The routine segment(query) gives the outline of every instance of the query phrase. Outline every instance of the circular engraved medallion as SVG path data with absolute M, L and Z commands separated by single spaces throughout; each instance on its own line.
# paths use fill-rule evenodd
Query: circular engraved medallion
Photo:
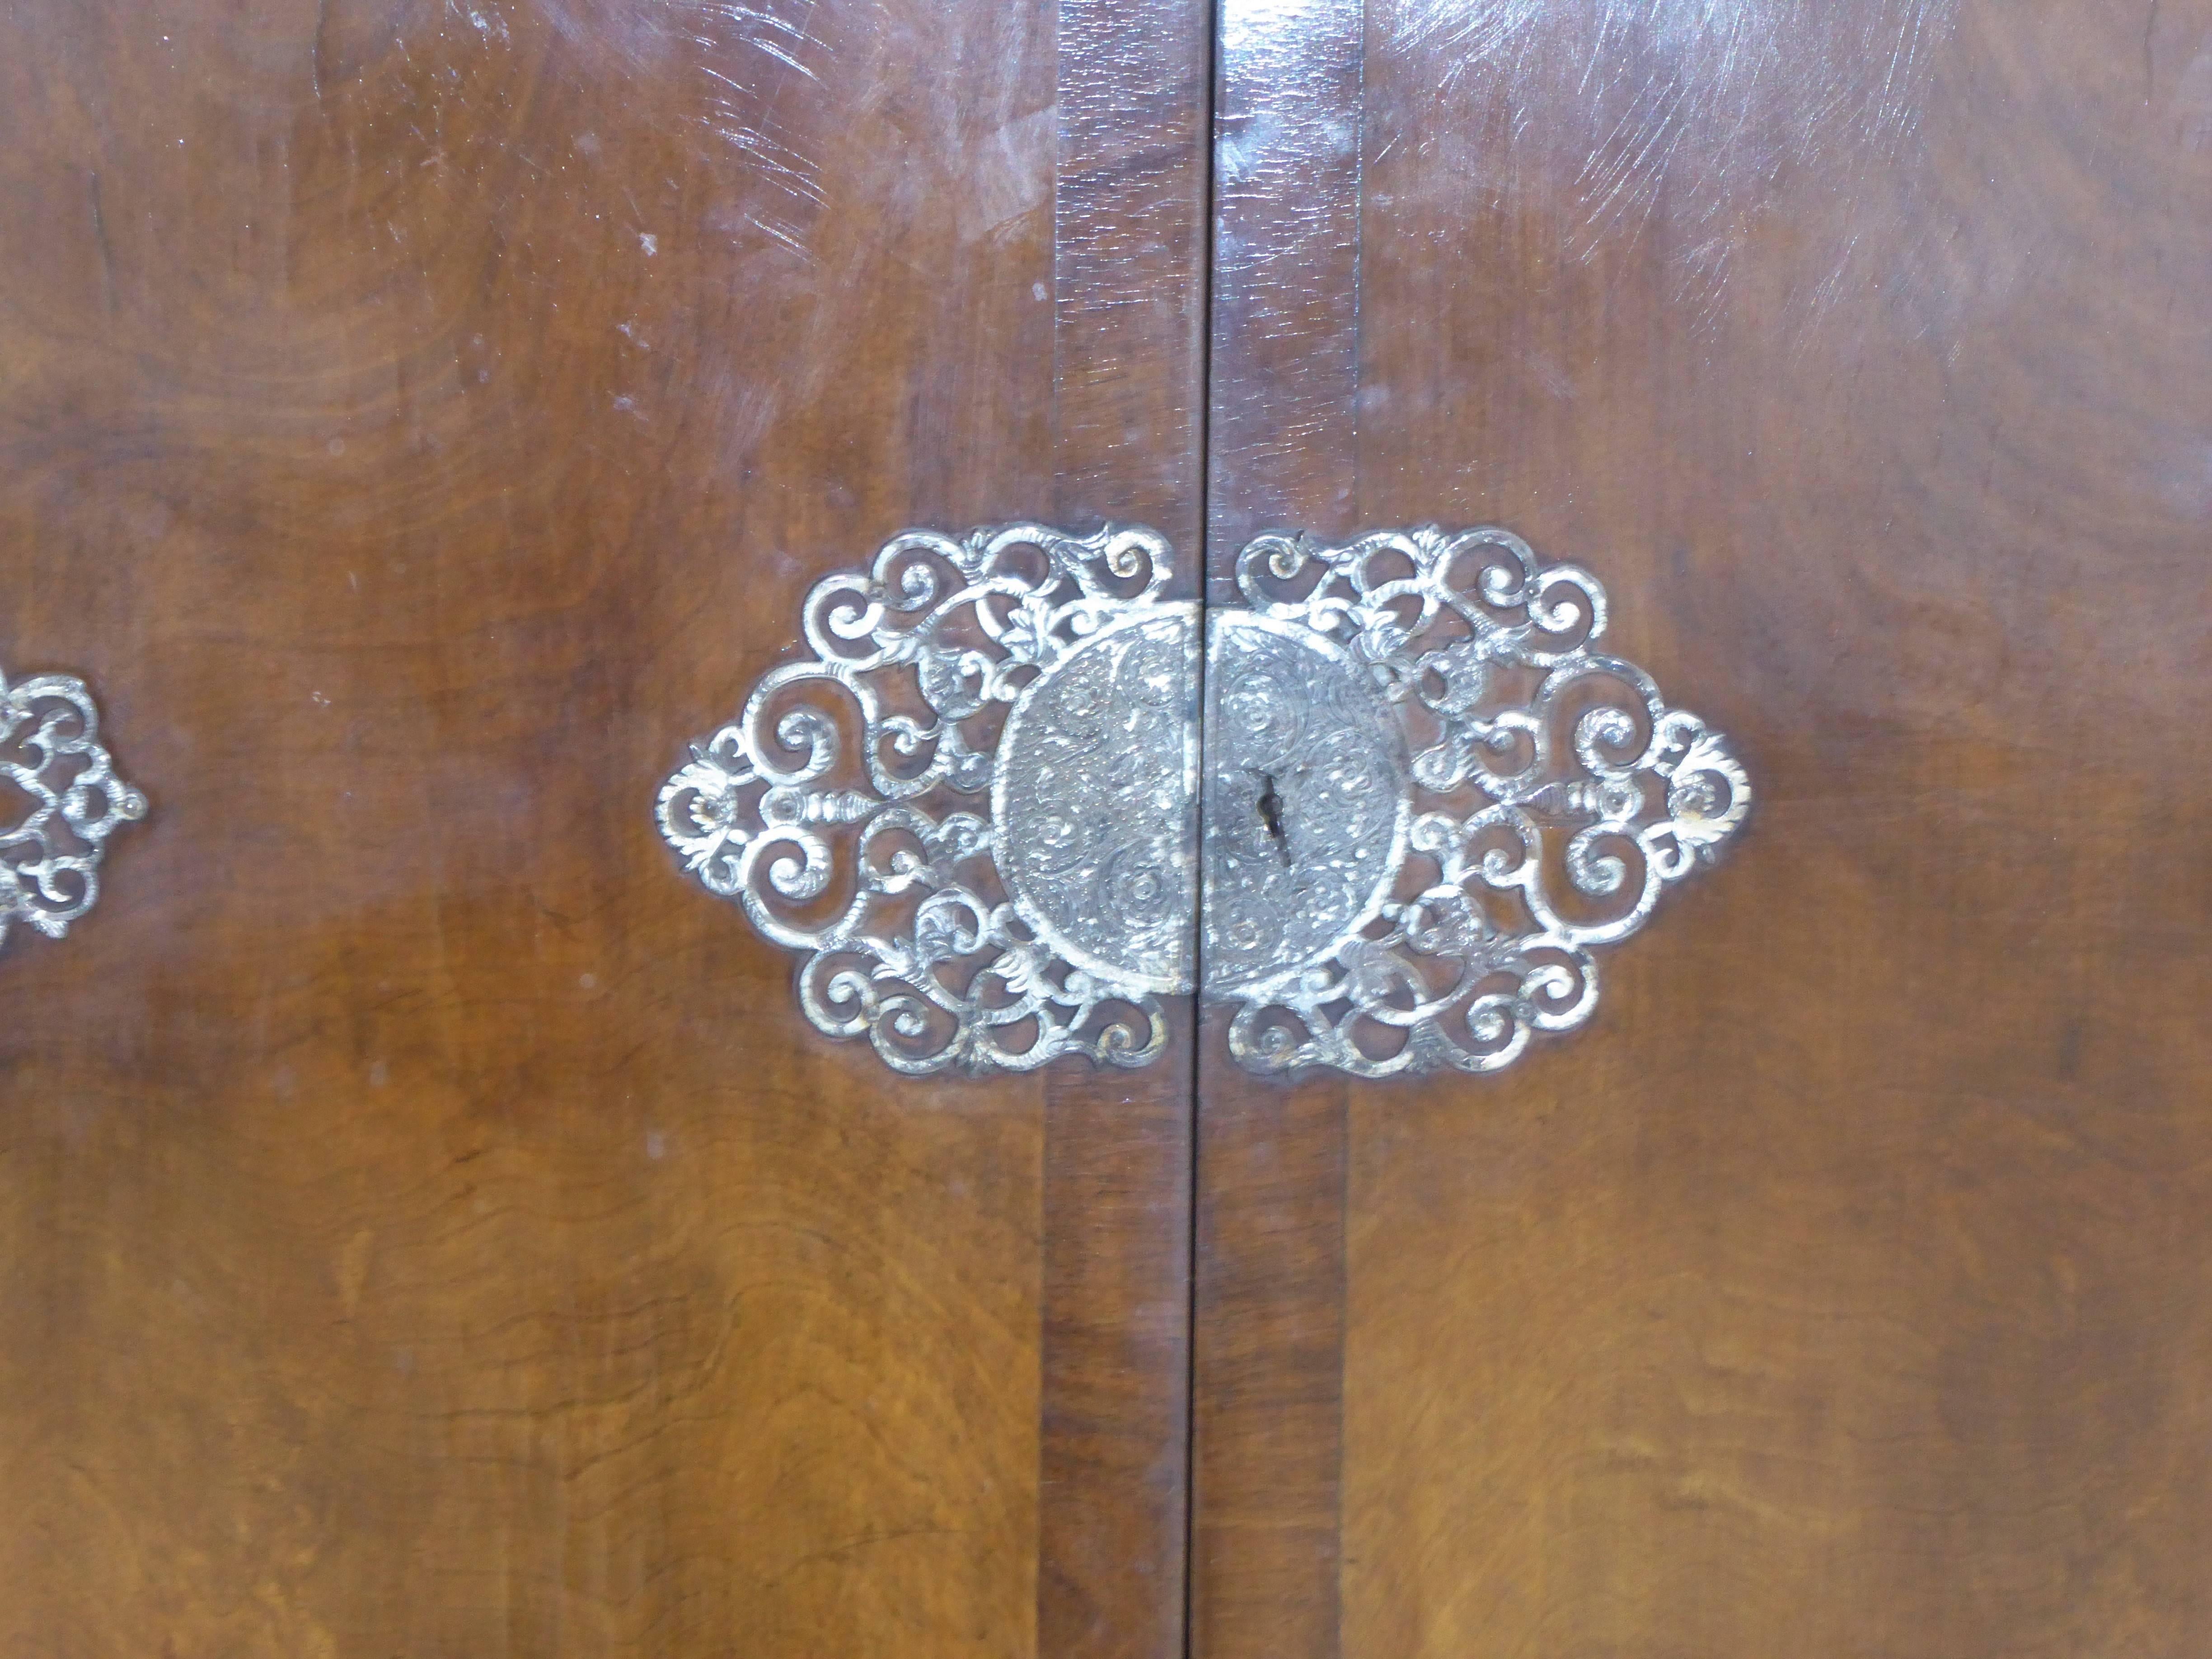
M 1380 910 L 1404 854 L 1410 811 L 1409 769 L 1401 726 L 1368 671 L 1338 643 L 1310 628 L 1242 612 L 1216 612 L 1211 618 L 1206 672 L 1204 977 L 1209 994 L 1238 994 L 1327 959 Z
M 1000 743 L 992 810 L 999 828 L 999 868 L 1017 911 L 1068 963 L 1118 988 L 1173 994 L 1189 992 L 1196 843 L 1195 617 L 1191 605 L 1163 604 L 1084 638 L 1027 686 L 1010 712 Z

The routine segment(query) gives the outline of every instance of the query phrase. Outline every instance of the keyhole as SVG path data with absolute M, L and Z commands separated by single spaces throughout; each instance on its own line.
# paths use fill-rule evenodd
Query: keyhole
M 1270 772 L 1258 772 L 1257 775 L 1261 784 L 1261 790 L 1255 804 L 1267 833 L 1275 843 L 1283 863 L 1287 866 L 1291 860 L 1286 833 L 1282 822 L 1282 799 L 1277 789 L 1274 775 Z

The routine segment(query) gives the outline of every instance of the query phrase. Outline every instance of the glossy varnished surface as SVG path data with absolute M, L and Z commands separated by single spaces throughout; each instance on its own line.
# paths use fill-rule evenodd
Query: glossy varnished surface
M 0 664 L 85 673 L 154 811 L 112 858 L 101 908 L 63 945 L 20 940 L 0 962 L 0 1648 L 44 1654 L 1166 1653 L 1179 1631 L 1188 1059 L 1138 1078 L 910 1084 L 805 1030 L 782 957 L 679 877 L 651 828 L 654 783 L 790 642 L 805 586 L 904 525 L 1147 515 L 1187 545 L 1194 508 L 1195 301 L 1139 301 L 1196 264 L 1203 40 L 1170 12 L 1118 57 L 1080 9 L 884 5 L 305 0 L 288 6 L 17 6 L 0 29 Z
M 153 815 L 116 842 L 102 904 L 64 945 L 21 939 L 0 961 L 0 1648 L 40 1653 L 1170 1653 L 1182 1639 L 1190 1048 L 1146 1073 L 910 1085 L 805 1031 L 780 955 L 675 874 L 647 812 L 654 783 L 789 643 L 799 593 L 907 523 L 1138 519 L 1196 547 L 1203 13 L 1184 7 L 338 0 L 241 10 L 19 5 L 0 27 L 0 665 L 83 672 Z M 2212 483 L 2212 8 L 1878 0 L 1808 8 L 1316 3 L 1223 9 L 1207 564 L 1212 598 L 1253 531 L 1498 520 L 1605 580 L 1620 648 L 1739 740 L 1762 803 L 1736 854 L 1612 961 L 1594 1024 L 1492 1080 L 1261 1085 L 1200 1032 L 1193 1644 L 1201 1655 L 2194 1655 L 2212 1618 L 2197 1579 L 2212 1504 L 2205 933 L 2208 744 L 2196 712 Z
M 1158 1066 L 1139 1075 L 1056 1071 L 1048 1083 L 1045 1126 L 1042 1510 L 1036 1652 L 1133 1659 L 1181 1652 L 1185 1627 L 1193 1105 L 1188 999 L 1172 1005 L 1177 1038 Z M 1057 25 L 1059 163 L 1054 192 L 1054 504 L 1059 521 L 1088 526 L 1104 517 L 1149 524 L 1167 538 L 1177 557 L 1173 597 L 1194 598 L 1199 584 L 1209 40 L 1206 8 L 1183 1 L 1060 0 Z
M 1308 1168 L 1235 1154 L 1249 1105 L 1217 1125 L 1218 1056 L 1203 1055 L 1197 1622 L 1209 1654 L 2193 1655 L 2212 1620 L 2197 1570 L 2212 1516 L 2212 1282 L 2207 1279 L 2206 843 L 2212 804 L 2201 720 L 2212 300 L 2212 9 L 1867 3 L 1822 8 L 1367 6 L 1358 95 L 1357 389 L 1315 423 L 1314 488 L 1262 503 L 1334 533 L 1360 524 L 1504 521 L 1606 580 L 1619 647 L 1738 739 L 1760 799 L 1738 851 L 1611 959 L 1592 1026 L 1495 1079 L 1274 1097 Z M 1275 1515 L 1322 1572 L 1295 1586 Z M 1347 263 L 1334 229 L 1312 242 L 1316 264 Z M 1217 428 L 1240 370 L 1217 361 Z M 1298 14 L 1333 52 L 1327 7 Z
M 1347 1085 L 1334 1078 L 1293 1088 L 1248 1077 L 1229 1056 L 1229 1007 L 1210 1007 L 1200 1036 L 1199 1180 L 1194 1333 L 1193 1652 L 1224 1659 L 1297 1659 L 1326 1650 L 1337 1626 L 1344 1290 L 1343 1194 Z M 1212 606 L 1238 605 L 1235 554 L 1254 533 L 1276 528 L 1350 529 L 1357 480 L 1353 419 L 1358 387 L 1360 16 L 1357 0 L 1329 0 L 1291 10 L 1231 0 L 1220 9 L 1216 92 L 1215 240 L 1208 389 L 1206 598 Z M 1229 811 L 1216 784 L 1205 804 L 1209 817 Z

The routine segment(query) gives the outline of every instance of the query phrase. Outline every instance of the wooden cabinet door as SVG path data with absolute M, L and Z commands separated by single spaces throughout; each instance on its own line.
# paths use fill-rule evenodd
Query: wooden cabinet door
M 46 0 L 0 21 L 0 674 L 82 676 L 148 815 L 111 838 L 99 902 L 60 940 L 12 937 L 0 962 L 0 1648 L 47 1656 L 319 1654 L 1770 1655 L 2195 1654 L 2209 1620 L 2194 1570 L 2211 1506 L 2204 927 L 2203 556 L 2212 510 L 2212 7 L 1864 0 L 1789 8 L 1324 0 L 1293 6 L 813 0 L 166 0 L 98 8 Z M 1729 857 L 1613 955 L 1592 1021 L 1490 1077 L 1267 1081 L 1231 1062 L 1225 1012 L 1173 1006 L 1169 1052 L 1146 1069 L 908 1080 L 799 1018 L 789 958 L 683 877 L 653 822 L 659 782 L 799 641 L 805 593 L 904 527 L 1016 520 L 1151 524 L 1178 554 L 1174 594 L 1237 605 L 1236 554 L 1258 532 L 1500 522 L 1606 584 L 1613 645 L 1735 740 L 1759 804 Z
M 1149 522 L 1196 567 L 1207 30 L 1191 5 L 711 0 L 32 0 L 0 16 L 0 672 L 82 676 L 149 817 L 111 840 L 100 901 L 64 940 L 10 939 L 0 987 L 0 1651 L 44 1656 L 1171 1654 L 1182 1639 L 1191 1059 L 1184 1016 L 1167 1060 L 1142 1072 L 910 1082 L 799 1020 L 789 958 L 683 877 L 652 816 L 659 782 L 795 642 L 805 590 L 908 525 Z
M 2202 1565 L 2212 1515 L 2212 1030 L 2204 1021 L 2212 770 L 2202 714 L 2212 524 L 2212 7 L 1886 0 L 1790 6 L 1227 3 L 1222 16 L 1209 574 L 1223 592 L 1236 547 L 1255 529 L 1503 522 L 1607 584 L 1613 645 L 1736 740 L 1758 793 L 1735 853 L 1609 958 L 1593 1022 L 1491 1078 L 1258 1087 L 1201 1041 L 1194 1631 L 1206 1658 L 1496 1656 L 2197 1655 L 2212 1630 Z

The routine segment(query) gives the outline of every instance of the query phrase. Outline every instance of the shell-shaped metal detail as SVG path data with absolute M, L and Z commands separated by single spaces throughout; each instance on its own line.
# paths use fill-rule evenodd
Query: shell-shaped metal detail
M 108 837 L 120 824 L 143 817 L 147 810 L 146 797 L 116 776 L 110 756 L 99 740 L 99 711 L 83 683 L 72 677 L 48 673 L 10 684 L 0 674 L 0 945 L 18 921 L 55 939 L 93 908 L 99 896 L 99 871 Z
M 1164 1049 L 1164 999 L 1192 993 L 1229 1006 L 1228 1042 L 1240 1064 L 1263 1073 L 1323 1066 L 1370 1077 L 1509 1065 L 1534 1036 L 1586 1021 L 1598 996 L 1595 950 L 1632 933 L 1667 887 L 1711 859 L 1747 814 L 1751 786 L 1723 738 L 1664 702 L 1643 671 L 1597 650 L 1607 612 L 1597 580 L 1498 530 L 1380 532 L 1333 548 L 1301 536 L 1261 536 L 1238 559 L 1243 605 L 1208 615 L 1200 718 L 1198 607 L 1163 598 L 1172 553 L 1154 532 L 1110 528 L 1086 537 L 1020 524 L 957 537 L 912 530 L 888 542 L 866 571 L 824 578 L 802 607 L 809 657 L 769 671 L 733 722 L 698 744 L 659 794 L 659 827 L 706 887 L 738 901 L 765 937 L 802 952 L 798 993 L 807 1018 L 830 1036 L 866 1037 L 901 1072 L 1030 1070 L 1064 1054 L 1139 1066 Z

